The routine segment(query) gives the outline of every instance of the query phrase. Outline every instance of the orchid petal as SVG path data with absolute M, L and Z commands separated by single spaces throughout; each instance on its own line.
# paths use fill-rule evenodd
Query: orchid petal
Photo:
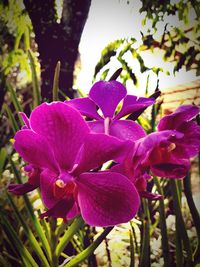
M 134 119 L 138 119 L 137 118 L 141 113 L 141 112 L 149 106 L 155 103 L 155 99 L 151 98 L 137 97 L 138 96 L 128 95 L 124 98 L 123 103 L 123 105 L 121 109 L 117 115 L 115 116 L 115 120 L 120 119 L 120 118 L 132 113 L 134 113 L 135 114 Z
M 134 141 L 146 136 L 146 134 L 142 127 L 140 125 L 133 121 L 129 120 L 116 120 L 111 123 L 110 126 L 109 134 L 123 140 L 127 140 Z
M 89 132 L 89 128 L 84 120 L 81 116 L 79 112 L 73 108 L 61 102 L 54 102 L 50 104 L 45 103 L 37 107 L 32 113 L 30 118 L 30 122 L 31 128 L 39 134 L 46 138 L 46 139 L 51 146 L 54 152 L 55 157 L 61 169 L 70 170 L 73 166 L 76 155 L 84 141 L 85 138 Z
M 80 175 L 77 180 L 78 190 L 78 201 L 83 219 L 91 226 L 100 226 L 104 227 L 111 226 L 127 222 L 133 218 L 136 214 L 139 208 L 140 201 L 138 193 L 133 184 L 124 176 L 120 174 L 106 171 L 107 172 L 91 173 L 85 173 Z
M 76 202 L 75 201 L 72 207 L 67 214 L 67 220 L 71 220 L 72 219 L 81 213 L 80 212 L 80 211 L 78 206 Z
M 22 127 L 25 129 L 30 129 L 30 124 L 29 119 L 24 112 L 19 112 L 19 114 L 21 117 L 25 125 Z
M 53 172 L 52 172 L 47 169 L 41 173 L 40 180 L 40 184 L 41 194 L 42 200 L 45 206 L 49 209 L 56 205 L 56 203 L 60 200 L 56 198 L 55 199 L 54 192 L 54 185 L 57 179 L 57 175 Z
M 175 179 L 180 179 L 185 177 L 190 168 L 190 164 L 189 160 L 181 159 L 182 160 L 171 159 L 171 161 L 167 162 L 161 162 L 157 164 L 152 164 L 151 166 L 151 170 L 154 175 L 161 177 L 165 177 Z
M 182 138 L 183 138 L 184 134 L 176 131 L 174 130 L 167 130 L 165 131 L 152 133 L 141 139 L 136 141 L 137 150 L 136 155 L 137 153 L 137 157 L 144 156 L 144 155 L 148 157 L 148 154 L 146 154 L 154 148 L 154 147 L 158 146 L 162 143 L 171 141 L 175 140 L 176 141 Z
M 196 106 L 192 105 L 182 105 L 174 112 L 170 114 L 163 117 L 160 121 L 158 125 L 158 130 L 160 131 L 173 129 L 177 129 L 182 123 L 190 120 L 197 116 L 200 110 L 200 108 Z
M 76 160 L 77 167 L 75 169 L 73 173 L 75 175 L 94 169 L 101 166 L 104 163 L 110 160 L 114 159 L 125 156 L 127 152 L 130 148 L 130 143 L 128 142 L 123 142 L 116 138 L 108 135 L 102 134 L 94 134 L 90 133 L 87 137 L 84 144 L 83 145 L 80 150 Z
M 104 133 L 104 121 L 88 121 L 87 123 L 92 132 L 97 133 Z
M 78 98 L 66 101 L 65 100 L 65 104 L 72 107 L 76 109 L 84 116 L 86 116 L 93 119 L 102 120 L 101 116 L 97 113 L 97 109 L 95 104 L 89 97 L 86 97 L 82 98 Z
M 17 151 L 24 160 L 38 167 L 43 168 L 48 168 L 51 170 L 57 170 L 57 165 L 55 160 L 54 157 L 52 149 L 46 141 L 44 137 L 39 135 L 31 130 L 27 129 L 25 129 L 17 132 L 15 136 L 15 141 L 14 146 Z
M 20 184 L 10 184 L 8 187 L 8 191 L 16 195 L 22 195 L 31 191 L 32 191 L 38 187 L 40 185 L 34 185 L 30 184 L 27 182 L 28 183 Z
M 176 149 L 174 152 L 175 153 L 177 157 L 188 158 L 196 156 L 199 153 L 200 149 L 200 126 L 196 123 L 192 121 L 188 121 L 190 122 L 185 122 L 180 125 L 177 130 L 184 134 L 184 137 L 179 141 L 178 139 L 176 143 L 177 144 Z
M 96 103 L 101 110 L 105 118 L 108 117 L 112 118 L 119 103 L 126 95 L 126 88 L 120 83 L 116 81 L 112 81 L 108 82 L 104 81 L 100 81 L 96 83 L 95 83 L 91 89 L 89 93 L 89 97 Z
M 47 211 L 41 214 L 40 217 L 41 219 L 48 216 L 49 217 L 57 218 L 61 218 L 65 220 L 66 222 L 68 212 L 69 212 L 72 207 L 74 203 L 74 202 L 73 198 L 67 198 L 69 199 L 64 199 L 60 200 L 57 204 Z

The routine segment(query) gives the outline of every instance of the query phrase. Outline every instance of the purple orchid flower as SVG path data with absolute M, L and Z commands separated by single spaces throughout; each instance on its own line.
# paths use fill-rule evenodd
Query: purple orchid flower
M 158 199 L 160 195 L 150 193 L 146 191 L 147 181 L 151 178 L 150 174 L 151 172 L 155 175 L 175 179 L 181 179 L 185 177 L 190 167 L 190 158 L 197 155 L 200 150 L 200 127 L 195 122 L 191 121 L 199 112 L 199 108 L 197 106 L 189 105 L 185 105 L 180 107 L 173 113 L 162 118 L 158 125 L 158 132 L 152 133 L 136 141 L 135 142 L 133 147 L 123 162 L 114 166 L 112 170 L 120 173 L 128 177 L 133 182 L 141 197 L 152 199 Z
M 15 148 L 25 161 L 39 170 L 40 174 L 38 183 L 38 176 L 28 181 L 29 185 L 35 181 L 40 186 L 42 199 L 48 210 L 41 215 L 41 219 L 45 216 L 59 217 L 65 220 L 71 219 L 80 213 L 87 224 L 95 226 L 110 226 L 129 221 L 134 217 L 139 207 L 140 202 L 138 193 L 133 183 L 126 177 L 119 173 L 111 171 L 104 171 L 94 172 L 95 169 L 99 167 L 108 160 L 120 158 L 127 153 L 127 147 L 129 143 L 120 140 L 114 137 L 103 134 L 91 133 L 87 124 L 78 111 L 64 103 L 58 102 L 54 102 L 50 104 L 45 103 L 35 108 L 26 124 L 27 127 L 17 132 L 14 145 Z M 10 185 L 10 191 L 16 193 L 12 185 Z M 21 193 L 27 192 L 27 188 L 24 188 Z
M 99 81 L 94 84 L 89 93 L 89 97 L 81 98 L 74 99 L 66 102 L 66 104 L 75 108 L 83 115 L 95 121 L 89 121 L 88 124 L 92 131 L 98 133 L 105 133 L 116 137 L 123 140 L 129 140 L 134 141 L 145 136 L 146 134 L 142 127 L 134 121 L 130 120 L 119 120 L 123 117 L 132 113 L 139 114 L 146 108 L 154 103 L 156 101 L 152 98 L 136 97 L 137 96 L 127 95 L 126 89 L 120 82 L 114 81 L 106 82 L 108 81 Z M 121 109 L 116 115 L 115 113 L 118 105 L 123 99 L 123 104 Z M 101 117 L 97 111 L 97 106 L 102 113 Z
M 150 169 L 153 174 L 158 176 L 163 177 L 178 179 L 185 177 L 190 167 L 190 158 L 196 156 L 200 150 L 200 128 L 195 122 L 191 121 L 199 112 L 199 108 L 197 106 L 189 105 L 183 105 L 171 114 L 166 116 L 161 119 L 158 125 L 158 132 L 152 133 L 138 141 L 140 144 L 137 154 L 141 155 L 145 155 L 141 163 L 144 168 Z

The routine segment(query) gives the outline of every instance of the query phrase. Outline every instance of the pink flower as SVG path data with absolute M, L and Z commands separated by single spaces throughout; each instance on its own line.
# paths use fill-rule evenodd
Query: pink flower
M 129 140 L 134 141 L 145 136 L 146 134 L 142 127 L 134 121 L 130 120 L 119 120 L 123 117 L 132 113 L 135 120 L 140 115 L 142 111 L 155 102 L 154 98 L 147 98 L 139 97 L 128 95 L 126 89 L 120 82 L 114 81 L 107 82 L 105 81 L 99 81 L 94 84 L 91 89 L 89 93 L 89 97 L 81 98 L 74 99 L 66 102 L 66 104 L 75 108 L 80 111 L 81 114 L 90 118 L 94 121 L 89 121 L 88 124 L 92 131 L 98 133 L 105 133 L 116 137 L 123 140 Z M 123 104 L 121 110 L 116 114 L 115 114 L 118 104 L 123 100 Z M 97 108 L 101 109 L 102 115 L 101 117 L 97 111 Z
M 33 172 L 38 170 L 37 175 L 30 178 L 26 184 L 22 185 L 10 185 L 10 191 L 19 194 L 27 192 L 39 186 L 41 190 L 42 199 L 45 205 L 48 209 L 41 217 L 47 216 L 60 217 L 64 219 L 69 219 L 74 218 L 77 214 L 81 214 L 86 223 L 96 226 L 109 226 L 114 225 L 128 221 L 134 217 L 139 207 L 140 202 L 138 193 L 135 187 L 128 178 L 121 174 L 111 171 L 101 171 L 95 172 L 95 169 L 100 167 L 105 162 L 112 159 L 120 160 L 126 155 L 129 144 L 114 137 L 103 134 L 94 134 L 90 133 L 89 127 L 78 111 L 64 103 L 59 102 L 55 102 L 50 104 L 44 103 L 33 110 L 25 128 L 17 132 L 15 136 L 15 148 L 22 158 L 30 164 Z

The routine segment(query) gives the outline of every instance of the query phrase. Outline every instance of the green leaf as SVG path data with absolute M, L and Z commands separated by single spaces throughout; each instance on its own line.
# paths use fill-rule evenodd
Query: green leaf
M 194 257 L 196 262 L 200 262 L 200 218 L 199 213 L 193 199 L 191 188 L 191 178 L 189 172 L 188 175 L 183 179 L 184 191 L 187 201 L 189 207 L 193 220 L 195 227 L 197 232 L 198 242 L 196 250 L 194 254 Z
M 56 249 L 56 254 L 59 258 L 60 255 L 63 251 L 66 246 L 70 241 L 74 234 L 84 225 L 84 221 L 83 221 L 82 217 L 78 216 L 80 217 L 75 218 L 73 222 L 66 231 L 60 240 Z
M 9 238 L 12 238 L 12 242 L 13 242 L 22 260 L 25 264 L 27 266 L 34 267 L 38 267 L 38 265 L 35 261 L 34 259 L 24 245 L 18 237 L 18 235 L 13 228 L 8 222 L 7 224 L 7 220 L 3 214 L 1 212 L 1 221 L 3 226 L 3 230 L 6 231 L 6 235 L 7 233 L 9 234 Z
M 14 202 L 12 198 L 8 193 L 7 196 L 13 209 L 15 213 L 16 217 L 21 224 L 25 232 L 30 243 L 37 254 L 42 263 L 42 266 L 47 267 L 49 267 L 50 266 L 40 246 L 32 232 L 29 227 L 25 222 L 25 221 L 22 217 Z
M 10 83 L 7 81 L 6 84 L 6 86 L 11 95 L 11 99 L 14 105 L 16 111 L 18 112 L 22 112 L 23 110 L 23 109 L 17 98 L 16 92 L 14 90 Z
M 171 187 L 172 197 L 173 195 L 174 206 L 174 210 L 178 224 L 178 228 L 177 228 L 181 237 L 182 238 L 184 247 L 187 253 L 187 260 L 188 264 L 193 265 L 193 257 L 189 239 L 188 236 L 185 224 L 183 218 L 181 210 L 180 200 L 179 199 L 179 195 L 180 193 L 178 188 L 177 181 L 171 180 L 169 182 Z
M 53 101 L 57 101 L 58 99 L 59 84 L 59 80 L 60 70 L 61 65 L 60 61 L 58 61 L 55 69 L 53 84 Z
M 134 252 L 135 254 L 134 247 L 134 243 L 133 239 L 134 241 L 133 233 L 130 229 L 129 233 L 130 239 L 130 267 L 134 267 L 135 266 L 134 262 L 135 264 Z
M 150 217 L 148 207 L 148 203 L 146 199 L 144 199 L 143 202 L 144 213 L 143 224 L 142 242 L 141 247 L 140 262 L 140 266 L 150 266 Z
M 11 126 L 13 130 L 13 133 L 16 133 L 19 129 L 19 127 L 15 119 L 13 114 L 8 106 L 4 103 L 3 106 L 3 108 L 6 112 Z
M 124 41 L 124 39 L 118 39 L 120 40 L 115 40 L 115 41 L 108 44 L 103 50 L 101 54 L 101 56 L 100 60 L 95 67 L 94 78 L 100 70 L 107 64 L 110 62 L 111 57 L 116 55 L 117 51 L 117 50 Z
M 169 244 L 167 230 L 166 219 L 165 210 L 164 199 L 164 195 L 163 190 L 157 177 L 154 177 L 154 181 L 156 185 L 158 193 L 163 196 L 161 197 L 163 198 L 159 199 L 159 211 L 160 217 L 159 215 L 160 221 L 160 227 L 161 231 L 162 239 L 161 238 L 162 247 L 164 262 L 164 266 L 166 267 L 170 267 L 171 265 L 171 258 L 169 250 Z
M 110 232 L 113 228 L 114 227 L 108 227 L 101 233 L 93 243 L 79 254 L 74 258 L 70 260 L 70 262 L 63 266 L 66 267 L 73 267 L 77 266 L 83 261 L 89 257 L 101 243 Z
M 35 215 L 32 205 L 29 200 L 28 196 L 26 195 L 21 196 L 23 197 L 25 204 L 26 207 L 28 211 L 30 218 L 32 221 L 39 238 L 40 238 L 41 241 L 44 249 L 49 260 L 51 260 L 51 253 L 50 246 L 48 242 L 43 229 L 40 223 L 38 218 Z M 20 173 L 17 169 L 14 163 L 10 158 L 9 161 L 14 174 L 18 182 L 19 183 L 21 184 L 22 182 Z
M 4 167 L 7 156 L 7 152 L 5 148 L 2 148 L 0 151 L 0 177 L 1 177 L 4 170 Z
M 39 105 L 41 101 L 40 88 L 39 82 L 37 77 L 36 68 L 34 61 L 34 58 L 31 51 L 29 49 L 28 51 L 28 55 L 30 62 L 31 69 L 32 73 L 32 78 L 33 94 L 33 107 L 35 107 Z

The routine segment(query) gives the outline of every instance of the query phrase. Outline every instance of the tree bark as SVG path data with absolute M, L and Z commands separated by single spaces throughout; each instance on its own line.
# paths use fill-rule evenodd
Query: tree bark
M 52 100 L 52 91 L 54 72 L 57 62 L 61 61 L 61 67 L 59 85 L 60 90 L 70 98 L 74 98 L 74 92 L 72 88 L 73 84 L 73 75 L 74 67 L 78 54 L 78 47 L 83 29 L 87 18 L 91 2 L 91 0 L 63 0 L 63 10 L 60 24 L 55 21 L 57 20 L 55 6 L 55 1 L 51 0 L 47 0 L 43 1 L 39 0 L 24 0 L 24 4 L 31 20 L 35 34 L 35 39 L 38 46 L 39 57 L 41 65 L 41 91 L 43 100 Z

